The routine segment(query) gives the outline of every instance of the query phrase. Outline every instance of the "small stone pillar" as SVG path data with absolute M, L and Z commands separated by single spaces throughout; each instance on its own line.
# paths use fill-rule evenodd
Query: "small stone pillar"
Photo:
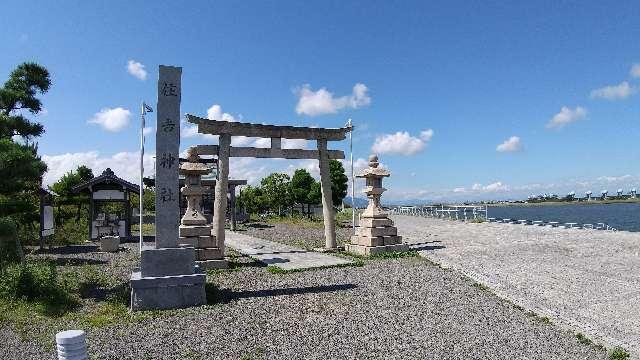
M 88 357 L 86 343 L 85 332 L 81 330 L 68 330 L 59 332 L 55 335 L 56 341 L 56 346 L 58 358 L 60 360 L 86 360 Z
M 187 162 L 181 163 L 179 172 L 185 176 L 185 185 L 181 190 L 181 194 L 186 197 L 187 203 L 187 208 L 179 226 L 179 245 L 182 246 L 194 247 L 196 263 L 203 269 L 222 268 L 228 268 L 227 262 L 224 258 L 223 250 L 218 247 L 216 243 L 216 238 L 212 233 L 212 226 L 208 225 L 201 206 L 204 194 L 211 190 L 209 190 L 201 184 L 201 176 L 211 172 L 211 168 L 207 165 L 200 162 L 195 147 L 188 148 L 187 158 Z
M 406 251 L 409 249 L 407 244 L 402 244 L 402 237 L 397 235 L 397 228 L 393 226 L 392 220 L 388 218 L 388 213 L 381 208 L 380 201 L 381 195 L 386 189 L 382 187 L 382 179 L 391 175 L 388 171 L 378 167 L 379 164 L 377 155 L 371 155 L 369 158 L 369 168 L 365 169 L 361 175 L 357 175 L 358 178 L 365 178 L 366 184 L 364 191 L 369 200 L 368 206 L 360 216 L 359 220 L 359 225 L 356 229 L 356 234 L 351 237 L 351 243 L 345 245 L 345 251 L 361 255 L 370 255 L 378 253 L 394 251 Z

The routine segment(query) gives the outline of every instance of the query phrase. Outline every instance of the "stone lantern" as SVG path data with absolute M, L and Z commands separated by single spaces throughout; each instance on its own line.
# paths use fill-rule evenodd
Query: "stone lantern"
M 194 147 L 188 149 L 186 162 L 180 164 L 179 173 L 185 176 L 185 185 L 181 190 L 181 194 L 186 197 L 187 204 L 187 208 L 184 215 L 181 219 L 179 231 L 179 244 L 182 246 L 193 246 L 195 249 L 195 256 L 196 262 L 200 267 L 205 269 L 216 268 L 226 268 L 228 265 L 221 250 L 216 243 L 215 238 L 212 234 L 212 226 L 208 224 L 202 210 L 202 205 L 203 195 L 210 191 L 210 190 L 202 185 L 201 181 L 201 177 L 211 172 L 212 168 L 205 164 L 199 162 L 199 157 Z
M 363 255 L 367 255 L 384 252 L 395 251 L 408 251 L 408 245 L 402 243 L 402 237 L 397 235 L 397 228 L 393 226 L 392 220 L 388 218 L 388 213 L 380 206 L 380 200 L 382 193 L 387 190 L 382 186 L 382 178 L 390 176 L 390 172 L 382 168 L 378 168 L 379 164 L 377 155 L 371 155 L 369 158 L 369 167 L 363 171 L 364 172 L 356 177 L 360 178 L 364 178 L 366 182 L 364 192 L 369 199 L 368 206 L 360 216 L 359 221 L 359 225 L 356 229 L 356 233 L 351 238 L 351 243 L 345 246 L 346 251 Z

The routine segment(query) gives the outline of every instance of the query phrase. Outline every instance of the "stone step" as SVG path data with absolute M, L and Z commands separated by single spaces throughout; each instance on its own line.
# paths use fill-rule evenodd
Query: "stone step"
M 223 259 L 223 255 L 221 249 L 216 247 L 213 247 L 209 248 L 199 248 L 195 249 L 196 256 L 196 260 L 198 261 Z
M 360 218 L 359 222 L 359 226 L 364 227 L 384 227 L 393 226 L 393 221 L 390 219 L 384 219 L 364 218 Z
M 387 227 L 360 227 L 356 228 L 357 235 L 365 237 L 393 236 L 397 235 L 397 228 L 391 226 Z
M 367 256 L 380 253 L 389 252 L 408 251 L 410 247 L 406 244 L 401 244 L 378 246 L 368 246 L 353 244 L 346 244 L 344 249 L 348 252 L 360 255 L 364 255 Z
M 200 226 L 184 225 L 180 225 L 179 230 L 179 236 L 182 237 L 208 236 L 212 235 L 212 228 L 210 225 Z
M 351 238 L 351 244 L 371 247 L 374 246 L 380 246 L 402 244 L 402 237 L 397 235 L 393 236 L 384 236 L 372 237 L 353 235 Z
M 210 235 L 208 236 L 202 236 L 184 237 L 180 237 L 178 242 L 180 246 L 188 246 L 196 248 L 209 248 L 217 246 L 215 236 Z

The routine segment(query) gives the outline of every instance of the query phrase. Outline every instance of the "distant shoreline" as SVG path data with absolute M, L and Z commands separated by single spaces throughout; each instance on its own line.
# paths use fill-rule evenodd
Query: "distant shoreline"
M 614 200 L 602 200 L 580 201 L 582 202 L 574 201 L 569 202 L 553 201 L 533 203 L 505 203 L 485 204 L 489 207 L 508 207 L 512 206 L 519 207 L 553 206 L 580 205 L 591 205 L 598 204 L 596 205 L 613 204 L 636 204 L 640 203 L 640 198 L 634 198 L 636 199 Z

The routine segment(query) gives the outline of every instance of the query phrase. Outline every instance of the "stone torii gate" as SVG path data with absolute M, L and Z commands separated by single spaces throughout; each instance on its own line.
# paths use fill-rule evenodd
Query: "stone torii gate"
M 196 146 L 198 155 L 214 155 L 218 157 L 218 181 L 216 182 L 213 221 L 213 230 L 218 247 L 223 250 L 225 236 L 224 232 L 225 212 L 227 200 L 226 194 L 228 183 L 230 157 L 278 158 L 291 159 L 318 159 L 319 163 L 325 238 L 325 249 L 336 249 L 335 220 L 333 205 L 329 165 L 329 159 L 344 159 L 344 151 L 336 150 L 328 150 L 327 145 L 328 141 L 340 141 L 346 139 L 346 133 L 352 130 L 352 127 L 338 128 L 318 128 L 268 125 L 247 123 L 210 120 L 187 114 L 185 120 L 198 126 L 198 132 L 204 134 L 219 135 L 219 145 L 200 145 Z M 271 148 L 237 147 L 231 147 L 231 136 L 271 138 Z M 298 149 L 281 149 L 282 138 L 287 139 L 294 139 L 315 140 L 317 144 L 317 150 Z

